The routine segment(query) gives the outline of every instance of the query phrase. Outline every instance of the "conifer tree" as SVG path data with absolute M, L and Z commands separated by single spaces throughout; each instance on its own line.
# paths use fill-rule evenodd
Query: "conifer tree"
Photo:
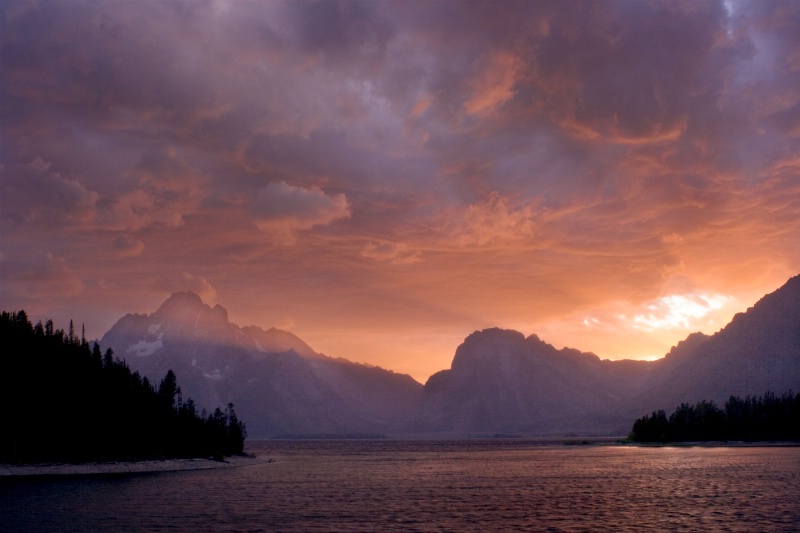
M 4 348 L 0 353 L 0 403 L 6 410 L 0 421 L 0 462 L 123 460 L 158 457 L 175 457 L 220 456 L 242 453 L 246 431 L 229 403 L 224 415 L 218 407 L 212 416 L 198 415 L 193 401 L 183 402 L 175 373 L 169 370 L 156 391 L 147 379 L 134 372 L 108 348 L 101 359 L 101 347 L 96 343 L 90 348 L 82 331 L 80 342 L 75 336 L 72 321 L 67 337 L 48 320 L 43 328 L 39 324 L 34 328 L 23 311 L 0 313 L 0 341 Z

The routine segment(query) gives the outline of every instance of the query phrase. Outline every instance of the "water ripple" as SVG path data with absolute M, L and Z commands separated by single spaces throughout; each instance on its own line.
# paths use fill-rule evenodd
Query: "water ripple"
M 274 457 L 277 462 L 230 470 L 50 480 L 15 480 L 0 483 L 0 513 L 3 531 L 242 531 L 257 532 L 408 531 L 431 532 L 458 531 L 678 531 L 797 531 L 800 527 L 800 448 L 631 448 L 608 446 L 542 446 L 471 442 L 463 443 L 377 442 L 304 443 L 262 442 L 257 453 Z

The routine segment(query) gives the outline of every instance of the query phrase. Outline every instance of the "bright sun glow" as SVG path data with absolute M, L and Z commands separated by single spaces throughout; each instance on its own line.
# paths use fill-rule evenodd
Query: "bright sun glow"
M 722 307 L 729 301 L 730 297 L 717 294 L 701 294 L 697 295 L 671 295 L 660 298 L 654 302 L 646 305 L 646 311 L 633 317 L 634 328 L 650 331 L 660 329 L 688 328 L 693 327 L 697 321 L 712 312 Z

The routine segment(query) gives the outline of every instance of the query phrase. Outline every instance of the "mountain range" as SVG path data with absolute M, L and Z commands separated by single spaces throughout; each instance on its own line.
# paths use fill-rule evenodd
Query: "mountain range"
M 194 292 L 175 293 L 150 315 L 130 314 L 121 318 L 100 341 L 103 348 L 110 347 L 134 369 L 156 383 L 170 368 L 176 373 L 184 395 L 207 409 L 233 402 L 251 437 L 371 435 L 457 437 L 502 435 L 543 436 L 627 434 L 634 419 L 655 409 L 672 410 L 682 402 L 692 403 L 705 399 L 722 404 L 730 396 L 759 395 L 769 391 L 800 390 L 800 276 L 795 276 L 779 289 L 765 297 L 714 335 L 692 334 L 657 361 L 601 360 L 598 356 L 570 348 L 557 349 L 535 336 L 496 328 L 473 332 L 456 350 L 450 369 L 433 374 L 423 386 L 407 375 L 320 354 L 288 331 L 230 324 L 225 308 L 205 305 Z
M 218 305 L 212 308 L 191 292 L 174 293 L 151 315 L 129 314 L 120 319 L 99 342 L 103 346 L 112 348 L 117 356 L 126 360 L 131 368 L 153 380 L 160 379 L 170 368 L 177 374 L 184 397 L 191 397 L 199 407 L 209 409 L 232 402 L 240 418 L 246 422 L 251 436 L 383 433 L 399 427 L 415 405 L 422 385 L 406 375 L 319 354 L 291 333 L 273 328 L 266 330 L 253 326 L 242 328 L 229 322 L 226 310 Z

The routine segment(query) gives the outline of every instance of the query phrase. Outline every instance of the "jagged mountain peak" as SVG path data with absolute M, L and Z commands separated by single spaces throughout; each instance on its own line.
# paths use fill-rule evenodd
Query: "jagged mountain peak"
M 465 339 L 464 343 L 488 340 L 501 339 L 503 338 L 519 340 L 524 340 L 525 337 L 519 331 L 495 327 L 475 331 Z
M 169 342 L 183 342 L 187 341 L 209 345 L 235 347 L 249 351 L 254 358 L 265 353 L 279 353 L 291 351 L 303 357 L 312 357 L 318 355 L 311 347 L 292 333 L 272 327 L 266 330 L 256 326 L 241 327 L 229 321 L 227 309 L 217 303 L 212 307 L 202 301 L 200 296 L 191 291 L 173 292 L 153 313 L 146 315 L 127 315 L 118 321 L 107 334 L 108 338 L 120 342 L 119 337 L 124 334 L 127 342 L 138 347 L 148 347 L 130 352 L 141 356 L 153 353 Z
M 514 330 L 504 329 L 495 327 L 473 332 L 465 339 L 460 347 L 475 349 L 480 349 L 486 347 L 495 347 L 500 343 L 506 345 L 523 345 L 526 339 L 523 334 Z
M 167 316 L 178 316 L 200 312 L 204 310 L 210 311 L 212 308 L 203 302 L 199 295 L 190 291 L 183 292 L 175 292 L 160 305 L 153 315 L 158 317 Z M 225 314 L 227 317 L 227 310 Z
M 596 355 L 571 348 L 558 349 L 536 336 L 496 327 L 473 332 L 457 348 L 450 368 L 433 375 L 423 387 L 408 376 L 318 354 L 292 333 L 275 328 L 243 327 L 230 323 L 224 307 L 206 305 L 196 293 L 174 293 L 152 315 L 125 315 L 101 343 L 129 360 L 131 367 L 159 379 L 169 367 L 174 369 L 185 385 L 184 392 L 207 406 L 233 401 L 257 436 L 299 432 L 385 430 L 396 428 L 413 433 L 450 433 L 454 435 L 518 434 L 522 435 L 623 434 L 637 416 L 655 409 L 671 409 L 680 403 L 708 399 L 723 401 L 731 394 L 742 396 L 800 387 L 800 276 L 796 276 L 775 292 L 769 294 L 714 335 L 692 334 L 672 348 L 665 358 L 655 361 L 601 361 Z
M 489 328 L 470 334 L 457 349 L 450 370 L 461 371 L 468 369 L 480 373 L 492 373 L 499 372 L 512 375 L 519 372 L 520 365 L 526 366 L 542 364 L 568 364 L 583 367 L 587 365 L 594 366 L 601 364 L 600 358 L 595 354 L 567 347 L 559 349 L 541 339 L 538 335 L 532 334 L 526 337 L 518 331 L 499 328 Z
M 457 349 L 451 364 L 453 371 L 468 367 L 498 364 L 501 360 L 522 357 L 527 351 L 524 335 L 516 331 L 497 328 L 491 328 L 471 333 Z
M 197 405 L 209 410 L 232 401 L 253 435 L 266 436 L 287 433 L 313 434 L 319 432 L 373 432 L 395 427 L 404 422 L 422 387 L 409 376 L 321 355 L 292 333 L 275 328 L 265 330 L 255 326 L 240 327 L 229 321 L 226 309 L 218 305 L 210 307 L 194 292 L 179 292 L 171 295 L 154 313 L 146 315 L 125 315 L 106 334 L 101 342 L 127 361 L 131 368 L 157 383 L 169 368 L 178 376 L 184 395 L 193 399 Z
M 754 306 L 750 308 L 744 313 L 737 313 L 731 322 L 728 327 L 747 317 L 752 320 L 754 316 L 759 321 L 763 315 L 766 319 L 773 314 L 785 319 L 796 319 L 800 314 L 800 275 L 798 275 L 789 279 L 783 286 L 759 299 Z
M 184 291 L 182 292 L 175 292 L 161 304 L 152 316 L 159 319 L 196 320 L 199 315 L 204 314 L 209 318 L 216 322 L 224 324 L 229 324 L 228 313 L 227 309 L 218 304 L 212 307 L 202 301 L 201 297 L 192 291 Z
M 226 322 L 229 322 L 227 309 L 217 304 L 211 309 L 213 314 Z
M 539 336 L 535 334 L 530 334 L 526 339 L 526 341 L 532 344 L 543 343 L 544 343 Z
M 670 350 L 665 356 L 665 360 L 673 362 L 674 361 L 681 360 L 689 355 L 698 347 L 711 337 L 701 332 L 696 332 L 689 335 L 684 339 L 680 341 L 674 346 Z
M 528 358 L 540 356 L 549 357 L 558 356 L 569 359 L 581 359 L 594 362 L 601 360 L 595 354 L 582 352 L 573 348 L 565 348 L 558 350 L 535 334 L 531 334 L 527 338 L 520 332 L 513 330 L 498 328 L 489 328 L 471 333 L 457 349 L 454 359 L 454 366 L 458 366 L 466 361 L 479 359 L 488 362 L 493 360 L 497 362 L 503 359 L 524 357 Z

